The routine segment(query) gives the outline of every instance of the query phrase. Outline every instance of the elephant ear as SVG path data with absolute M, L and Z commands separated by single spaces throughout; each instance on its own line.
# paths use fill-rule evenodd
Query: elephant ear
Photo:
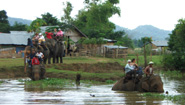
M 146 90 L 144 91 L 149 91 L 149 86 L 147 82 L 143 82 L 142 85 L 142 89 Z

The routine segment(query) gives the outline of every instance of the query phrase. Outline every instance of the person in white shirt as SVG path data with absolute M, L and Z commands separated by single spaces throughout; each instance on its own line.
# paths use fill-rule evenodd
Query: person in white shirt
M 42 63 L 44 56 L 44 54 L 40 51 L 38 51 L 37 54 L 38 54 L 38 58 L 40 62 L 41 63 Z
M 39 33 L 39 37 L 38 41 L 39 39 L 39 44 L 41 44 L 41 42 L 45 42 L 45 39 L 43 35 L 41 34 L 43 33 Z
M 126 74 L 132 70 L 134 70 L 134 69 L 131 65 L 131 60 L 128 60 L 126 65 L 125 68 L 125 72 Z

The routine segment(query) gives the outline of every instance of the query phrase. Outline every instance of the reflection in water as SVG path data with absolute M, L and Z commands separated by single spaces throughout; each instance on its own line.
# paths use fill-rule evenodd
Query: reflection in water
M 169 105 L 173 105 L 173 103 L 169 101 L 162 99 L 158 99 L 146 98 L 141 96 L 142 93 L 137 92 L 133 92 L 113 91 L 111 89 L 113 85 L 114 84 L 108 85 L 102 85 L 86 87 L 88 85 L 82 83 L 79 89 L 76 89 L 75 85 L 74 87 L 69 86 L 66 88 L 61 88 L 63 89 L 57 88 L 52 88 L 46 89 L 40 88 L 36 88 L 30 85 L 25 85 L 17 80 L 5 80 L 6 82 L 1 85 L 0 86 L 0 104 L 16 104 L 20 105 L 31 104 L 128 104 L 135 105 L 133 104 L 146 105 L 144 104 L 150 105 L 154 104 L 159 105 L 164 105 L 168 104 Z M 184 92 L 185 85 L 183 81 L 183 80 L 172 79 L 164 77 L 162 77 L 162 81 L 164 82 L 164 90 L 169 92 L 170 95 L 176 95 Z M 91 96 L 94 95 L 94 97 Z

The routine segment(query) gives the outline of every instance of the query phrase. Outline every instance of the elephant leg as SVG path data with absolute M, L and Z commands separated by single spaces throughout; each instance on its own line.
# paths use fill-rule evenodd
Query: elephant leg
M 51 64 L 51 55 L 49 55 L 48 58 L 48 64 Z
M 61 54 L 60 57 L 60 63 L 63 63 L 63 54 Z
M 56 63 L 59 63 L 59 57 L 57 55 L 56 59 Z
M 56 56 L 54 56 L 53 59 L 53 63 L 55 63 Z

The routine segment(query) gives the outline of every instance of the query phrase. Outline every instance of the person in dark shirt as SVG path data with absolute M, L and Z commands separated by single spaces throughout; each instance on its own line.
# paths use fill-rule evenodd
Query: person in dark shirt
M 32 50 L 31 54 L 28 56 L 27 55 L 28 61 L 27 59 L 29 66 L 30 67 L 31 67 L 31 63 L 33 58 L 34 58 L 36 54 L 35 50 Z

